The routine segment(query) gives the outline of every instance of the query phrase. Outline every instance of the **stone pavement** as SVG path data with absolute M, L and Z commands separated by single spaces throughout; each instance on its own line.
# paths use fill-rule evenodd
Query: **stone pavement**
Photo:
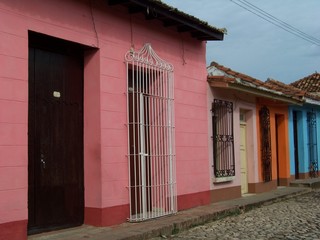
M 231 215 L 235 215 L 250 209 L 258 207 L 267 203 L 271 203 L 280 201 L 311 192 L 311 188 L 301 187 L 281 187 L 276 190 L 264 193 L 244 196 L 244 197 L 232 200 L 224 201 L 183 211 L 181 211 L 174 215 L 138 223 L 126 223 L 113 227 L 95 227 L 83 225 L 79 227 L 29 236 L 28 240 L 54 240 L 58 239 L 69 240 L 79 240 L 83 239 L 98 240 L 137 240 L 148 239 L 160 236 L 170 236 L 175 233 L 189 229 L 195 226 L 201 225 Z
M 205 240 L 227 240 L 244 239 L 248 240 L 265 239 L 271 240 L 286 239 L 305 239 L 309 240 L 320 239 L 320 190 L 316 190 L 307 194 L 286 199 L 275 203 L 262 205 L 264 206 L 241 214 L 226 217 L 222 219 L 205 224 L 171 236 L 164 236 L 151 239 L 152 240 L 164 240 L 164 238 L 178 240 L 194 240 L 198 239 Z

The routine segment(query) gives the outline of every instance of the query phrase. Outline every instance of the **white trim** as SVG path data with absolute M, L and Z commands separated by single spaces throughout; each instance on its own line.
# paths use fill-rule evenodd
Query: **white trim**
M 230 177 L 225 177 L 213 178 L 213 182 L 216 183 L 229 182 L 234 180 L 235 178 L 235 176 L 228 176 Z

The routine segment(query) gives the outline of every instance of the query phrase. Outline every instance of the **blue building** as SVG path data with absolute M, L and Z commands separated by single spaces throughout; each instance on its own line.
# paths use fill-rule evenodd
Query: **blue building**
M 304 91 L 305 103 L 301 106 L 289 106 L 289 133 L 290 155 L 290 172 L 292 179 L 302 179 L 312 177 L 319 177 L 320 131 L 320 73 L 315 73 L 289 85 Z

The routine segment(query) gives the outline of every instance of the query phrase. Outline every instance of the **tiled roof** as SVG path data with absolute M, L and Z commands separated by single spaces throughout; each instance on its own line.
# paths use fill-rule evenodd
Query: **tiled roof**
M 217 63 L 213 61 L 207 69 L 208 71 L 208 82 L 216 84 L 219 83 L 231 84 L 245 87 L 249 89 L 256 90 L 260 92 L 264 92 L 268 94 L 280 96 L 286 98 L 292 99 L 302 103 L 305 92 L 292 86 L 287 85 L 278 81 L 271 79 L 265 82 L 249 76 L 245 74 L 240 73 L 233 70 Z
M 320 92 L 320 73 L 316 73 L 318 72 L 315 73 L 301 79 L 290 84 L 291 85 L 302 90 L 312 93 Z
M 280 91 L 286 94 L 291 94 L 299 97 L 303 97 L 304 96 L 306 92 L 300 89 L 290 85 L 288 85 L 282 82 L 273 79 L 269 79 L 265 82 L 268 87 L 277 91 Z
M 211 62 L 210 66 L 207 68 L 214 67 L 224 72 L 227 76 L 231 77 L 231 81 L 230 79 L 229 82 L 233 81 L 233 82 L 237 80 L 234 78 L 237 78 L 244 81 L 246 81 L 242 83 L 246 84 L 245 83 L 245 82 L 250 83 L 256 85 L 256 86 L 260 86 L 264 85 L 264 82 L 249 76 L 235 71 L 231 69 L 219 64 L 215 62 Z M 209 71 L 209 78 L 211 77 Z
M 320 93 L 307 92 L 307 91 L 297 88 L 290 84 L 291 85 L 288 85 L 279 81 L 272 79 L 268 79 L 266 82 L 266 84 L 270 85 L 271 88 L 273 88 L 278 91 L 281 91 L 287 94 L 293 94 L 296 96 L 304 97 L 318 101 L 320 100 Z

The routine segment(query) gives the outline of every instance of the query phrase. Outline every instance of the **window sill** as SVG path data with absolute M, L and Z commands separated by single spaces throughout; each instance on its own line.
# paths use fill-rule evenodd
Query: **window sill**
M 217 183 L 228 182 L 233 181 L 235 178 L 235 176 L 231 176 L 227 177 L 223 177 L 215 178 L 213 179 L 213 183 Z

